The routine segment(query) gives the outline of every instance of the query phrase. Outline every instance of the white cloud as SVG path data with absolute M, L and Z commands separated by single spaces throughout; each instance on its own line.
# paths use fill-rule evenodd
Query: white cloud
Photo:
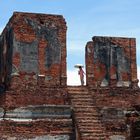
M 80 80 L 80 78 L 78 74 L 78 69 L 74 69 L 76 70 L 68 70 L 67 73 L 67 85 L 81 85 Z M 84 80 L 85 82 L 85 79 Z

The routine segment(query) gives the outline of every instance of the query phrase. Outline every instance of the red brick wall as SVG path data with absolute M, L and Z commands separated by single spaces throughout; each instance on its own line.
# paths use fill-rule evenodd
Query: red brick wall
M 86 46 L 86 61 L 87 81 L 87 85 L 92 86 L 130 86 L 137 87 L 137 81 L 138 83 L 137 76 L 136 56 L 136 46 L 135 39 L 133 38 L 110 37 L 109 37 L 93 37 L 93 41 L 92 42 L 88 42 Z
M 134 113 L 139 112 L 138 106 L 139 108 L 140 96 L 140 90 L 138 89 L 127 88 L 123 87 L 124 88 L 107 88 L 93 89 L 89 92 L 93 95 L 94 103 L 98 109 L 98 112 L 100 112 L 102 123 L 106 130 L 106 133 L 110 136 L 116 135 L 124 136 L 129 139 L 130 139 L 130 135 L 132 134 L 132 124 L 139 120 L 139 115 L 137 115 Z M 136 116 L 134 117 L 133 115 L 135 114 Z
M 2 34 L 2 36 L 8 36 L 3 39 L 5 40 L 3 44 L 2 48 L 8 48 L 7 50 L 7 54 L 12 54 L 12 65 L 17 69 L 19 74 L 23 76 L 20 77 L 24 78 L 29 75 L 33 75 L 37 79 L 36 75 L 44 75 L 45 77 L 45 81 L 46 85 L 50 86 L 61 85 L 66 85 L 66 78 L 67 80 L 66 73 L 66 29 L 67 29 L 65 20 L 62 16 L 56 15 L 39 14 L 15 12 L 9 21 Z M 7 42 L 9 42 L 12 51 L 9 50 L 9 47 Z M 12 41 L 10 43 L 9 40 L 10 40 Z M 3 62 L 5 61 L 3 58 Z M 11 73 L 11 71 L 8 72 Z
M 63 135 L 66 136 L 72 137 L 72 123 L 70 121 L 66 121 L 65 119 L 48 119 L 39 121 L 41 120 L 36 121 L 23 122 L 5 121 L 1 122 L 0 131 L 0 138 L 3 139 L 7 140 L 11 138 L 17 139 L 15 140 L 24 139 L 35 139 L 40 136 L 41 137 L 42 135 L 42 140 L 43 140 L 43 136 L 50 137 L 48 136 L 53 136 L 57 139 L 58 135 L 59 137 L 59 134 L 62 139 Z M 68 140 L 68 137 L 67 139 L 64 137 L 66 139 L 64 140 Z
M 6 92 L 5 101 L 5 107 L 8 108 L 13 108 L 25 106 L 32 105 L 45 105 L 43 104 L 52 105 L 66 105 L 70 104 L 68 95 L 67 94 L 67 90 L 63 88 L 55 88 L 57 87 L 51 88 L 41 87 L 37 87 L 37 85 L 32 85 L 32 83 L 27 83 L 27 84 L 20 87 L 21 88 L 16 87 L 17 85 L 16 83 L 15 88 L 17 89 L 13 90 L 11 88 L 11 90 Z
M 0 53 L 1 58 L 0 61 L 0 85 L 1 90 L 4 90 L 2 86 L 6 87 L 6 92 L 0 95 L 0 110 L 2 121 L 0 121 L 1 126 L 0 139 L 5 139 L 14 138 L 18 139 L 37 138 L 48 138 L 50 135 L 59 139 L 61 137 L 65 138 L 66 140 L 74 137 L 74 126 L 72 122 L 70 103 L 67 91 L 66 84 L 66 78 L 67 80 L 66 71 L 66 31 L 67 29 L 65 19 L 60 15 L 38 14 L 33 13 L 29 13 L 15 12 L 9 21 L 0 37 L 0 50 L 2 50 Z M 40 109 L 40 113 L 34 112 L 34 113 L 39 115 L 35 120 L 27 122 L 22 122 L 19 120 L 19 122 L 12 120 L 3 121 L 6 117 L 6 112 L 12 111 L 11 116 L 16 113 L 13 111 L 24 107 L 28 110 L 32 105 L 36 110 L 36 106 L 40 106 L 41 108 L 48 107 L 48 112 L 43 113 Z M 59 106 L 63 112 L 59 114 L 58 113 Z M 22 115 L 24 120 L 28 112 Z M 48 116 L 42 119 L 41 118 L 44 114 Z M 54 108 L 49 108 L 49 106 L 54 106 Z M 33 119 L 31 114 L 30 119 Z M 16 116 L 18 119 L 21 117 Z M 51 117 L 48 115 L 52 115 Z

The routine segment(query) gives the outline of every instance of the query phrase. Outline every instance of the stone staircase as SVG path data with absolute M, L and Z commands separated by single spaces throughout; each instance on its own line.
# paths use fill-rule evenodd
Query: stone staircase
M 106 140 L 106 137 L 105 130 L 101 123 L 100 116 L 97 111 L 96 108 L 95 104 L 94 106 L 94 101 L 92 96 L 88 91 L 87 87 L 83 87 L 79 86 L 79 87 L 70 86 L 68 87 L 68 91 L 71 101 L 71 102 L 74 112 L 75 126 L 76 124 L 78 134 L 78 138 L 75 139 L 78 140 Z

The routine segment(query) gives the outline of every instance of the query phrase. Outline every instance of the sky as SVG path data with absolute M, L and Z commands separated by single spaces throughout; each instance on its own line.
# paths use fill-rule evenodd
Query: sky
M 138 76 L 140 80 L 140 0 L 0 0 L 0 33 L 6 25 L 9 19 L 12 15 L 14 11 L 24 12 L 39 13 L 52 14 L 63 15 L 66 21 L 67 25 L 67 71 L 68 81 L 67 81 L 69 85 L 79 85 L 80 83 L 79 77 L 77 73 L 77 69 L 73 68 L 75 64 L 85 64 L 85 47 L 87 42 L 92 40 L 92 36 L 103 36 L 126 37 L 132 37 L 136 38 L 137 44 L 137 58 Z

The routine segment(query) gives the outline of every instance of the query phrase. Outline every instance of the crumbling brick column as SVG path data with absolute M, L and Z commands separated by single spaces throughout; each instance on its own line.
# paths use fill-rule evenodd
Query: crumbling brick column
M 66 23 L 64 19 L 61 15 L 53 15 L 41 14 L 29 13 L 15 12 L 9 21 L 2 34 L 1 41 L 1 49 L 5 50 L 5 55 L 3 52 L 3 59 L 2 61 L 5 65 L 5 67 L 8 71 L 5 76 L 9 79 L 11 78 L 12 71 L 12 67 L 16 68 L 21 79 L 26 79 L 29 77 L 33 79 L 38 79 L 37 76 L 39 75 L 43 75 L 45 76 L 44 81 L 45 79 L 44 83 L 48 86 L 65 86 L 67 77 L 66 74 L 66 29 L 67 31 Z M 9 56 L 9 60 L 6 57 Z M 9 66 L 11 69 L 7 69 Z M 8 76 L 7 74 L 8 72 L 9 74 Z M 10 62 L 8 61 L 13 60 Z
M 122 87 L 124 86 L 127 87 L 137 87 L 138 82 L 137 77 L 136 57 L 136 43 L 135 38 L 131 38 L 113 37 L 93 37 L 93 41 L 92 42 L 88 42 L 86 46 L 86 61 L 87 81 L 87 85 L 92 86 L 96 86 L 94 87 L 101 86 Z
M 94 81 L 94 77 L 93 68 L 94 67 L 93 60 L 94 59 L 93 56 L 94 52 L 93 43 L 92 41 L 90 42 L 88 42 L 85 49 L 86 49 L 85 52 L 86 52 L 85 55 L 86 61 L 85 59 L 86 63 L 86 79 L 87 85 L 95 85 Z

